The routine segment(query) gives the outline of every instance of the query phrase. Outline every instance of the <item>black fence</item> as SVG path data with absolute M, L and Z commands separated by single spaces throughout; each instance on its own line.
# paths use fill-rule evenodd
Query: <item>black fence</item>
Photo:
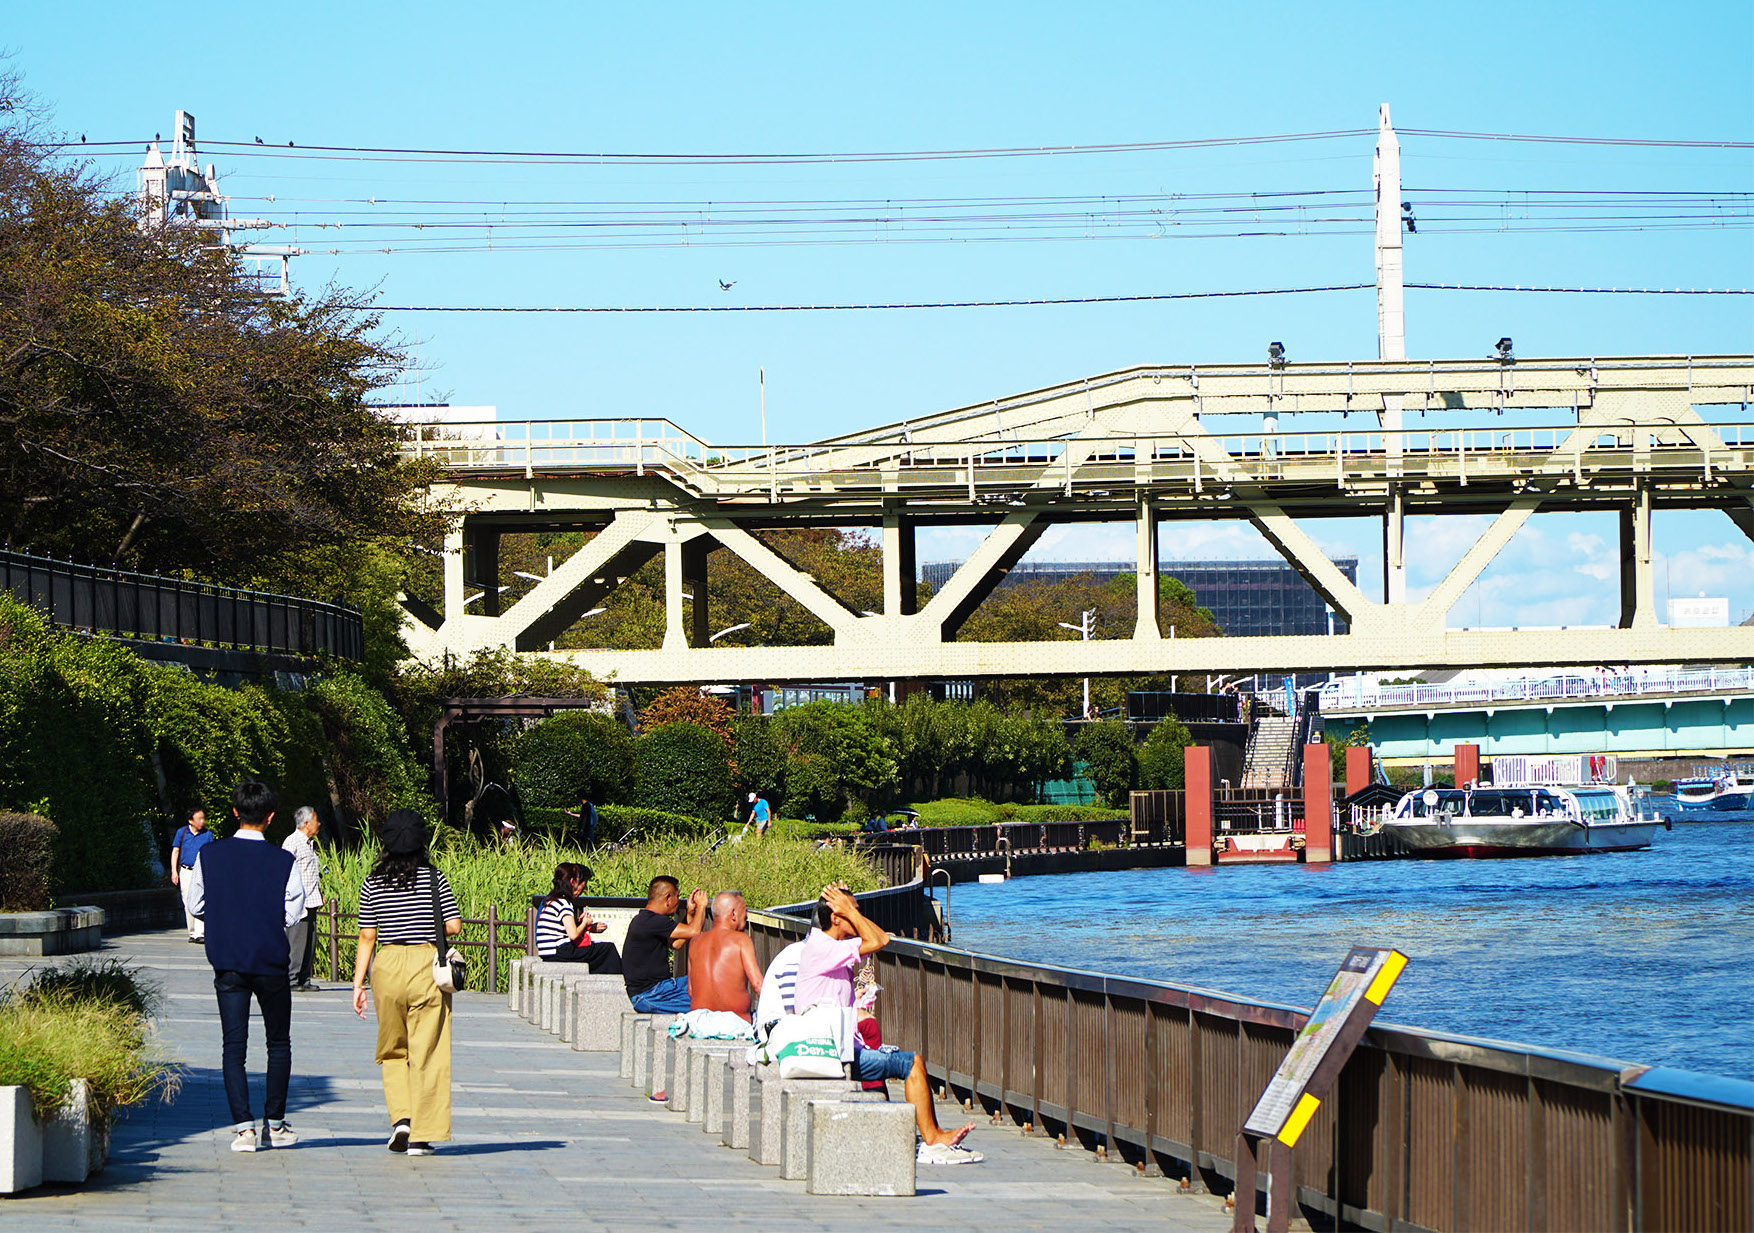
M 1184 723 L 1239 723 L 1238 697 L 1234 694 L 1186 693 L 1159 691 L 1128 691 L 1125 696 L 1126 719 L 1134 721 L 1158 721 L 1173 715 Z
M 0 588 L 43 613 L 58 627 L 127 637 L 239 648 L 263 652 L 302 655 L 325 653 L 355 660 L 361 656 L 363 635 L 361 612 L 350 606 L 56 560 L 0 550 Z

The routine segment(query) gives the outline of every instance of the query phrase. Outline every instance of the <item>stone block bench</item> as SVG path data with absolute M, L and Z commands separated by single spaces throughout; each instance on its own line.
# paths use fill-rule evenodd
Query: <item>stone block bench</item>
M 621 975 L 593 975 L 580 964 L 553 962 L 527 958 L 514 961 L 511 972 L 510 1006 L 533 1024 L 556 1035 L 580 1051 L 616 1051 L 622 1047 L 621 1022 L 623 1014 L 632 1011 Z
M 0 956 L 46 956 L 77 953 L 95 950 L 101 945 L 105 915 L 102 908 L 72 906 L 37 912 L 0 912 Z

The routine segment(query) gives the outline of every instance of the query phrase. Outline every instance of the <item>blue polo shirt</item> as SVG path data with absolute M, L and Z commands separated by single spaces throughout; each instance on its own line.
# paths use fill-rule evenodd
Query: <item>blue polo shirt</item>
M 213 841 L 216 837 L 209 826 L 198 832 L 191 832 L 188 825 L 180 827 L 173 838 L 172 847 L 178 851 L 177 859 L 180 866 L 187 868 L 193 865 L 202 848 Z

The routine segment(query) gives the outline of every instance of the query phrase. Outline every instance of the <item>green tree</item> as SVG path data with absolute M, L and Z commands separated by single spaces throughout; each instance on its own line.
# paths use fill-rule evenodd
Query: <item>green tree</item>
M 1130 792 L 1138 781 L 1138 763 L 1129 729 L 1125 723 L 1113 719 L 1086 725 L 1074 743 L 1074 755 L 1088 766 L 1090 777 L 1098 792 L 1111 808 L 1124 808 L 1128 805 Z
M 1161 789 L 1180 790 L 1184 788 L 1185 751 L 1192 738 L 1187 728 L 1176 717 L 1170 716 L 1158 722 L 1138 749 L 1140 786 L 1147 789 Z
M 733 747 L 737 796 L 740 803 L 751 791 L 765 796 L 776 813 L 786 799 L 786 782 L 787 762 L 786 751 L 767 716 L 738 715 L 733 722 Z
M 775 733 L 788 754 L 787 793 L 791 812 L 811 814 L 823 822 L 838 820 L 855 801 L 867 811 L 897 784 L 897 767 L 893 745 L 862 707 L 824 701 L 788 708 L 773 718 Z
M 635 758 L 633 738 L 624 725 L 607 715 L 584 710 L 563 712 L 530 727 L 517 736 L 510 747 L 511 777 L 525 808 L 574 808 L 584 793 L 596 804 L 621 804 L 632 800 Z
M 379 336 L 379 318 L 356 307 L 359 296 L 341 287 L 278 299 L 259 295 L 233 255 L 206 232 L 179 225 L 142 227 L 133 198 L 112 195 L 92 166 L 65 163 L 35 137 L 15 76 L 0 81 L 0 451 L 0 535 L 17 547 L 237 583 L 296 574 L 312 553 L 378 544 L 408 546 L 441 533 L 446 513 L 425 498 L 432 465 L 402 457 L 406 429 L 367 401 L 401 369 L 402 354 Z
M 635 783 L 633 803 L 642 808 L 659 810 L 723 824 L 732 817 L 732 785 L 728 749 L 719 735 L 697 724 L 679 722 L 665 725 L 635 740 Z

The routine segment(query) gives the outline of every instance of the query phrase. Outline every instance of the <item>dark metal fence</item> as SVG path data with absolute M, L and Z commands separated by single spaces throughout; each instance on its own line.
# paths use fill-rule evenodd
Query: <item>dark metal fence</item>
M 1754 1140 L 1754 1084 L 1672 1071 L 1627 1067 L 1603 1059 L 1385 1026 L 1372 1028 L 1295 1150 L 1295 1193 L 1304 1206 L 1374 1230 L 1539 1230 L 1748 1229 L 1752 1218 L 1750 1148 Z M 1120 1158 L 1186 1175 L 1197 1187 L 1229 1188 L 1239 1127 L 1291 1044 L 1306 1013 L 1193 988 L 1024 964 L 896 939 L 877 956 L 885 1040 L 924 1054 L 931 1075 L 995 1114 Z M 763 960 L 805 931 L 791 908 L 751 914 L 750 929 Z M 915 887 L 878 895 L 923 897 Z
M 0 550 L 0 588 L 43 613 L 57 626 L 138 638 L 175 641 L 298 655 L 325 653 L 356 660 L 362 653 L 362 619 L 359 610 L 349 606 L 57 560 Z

